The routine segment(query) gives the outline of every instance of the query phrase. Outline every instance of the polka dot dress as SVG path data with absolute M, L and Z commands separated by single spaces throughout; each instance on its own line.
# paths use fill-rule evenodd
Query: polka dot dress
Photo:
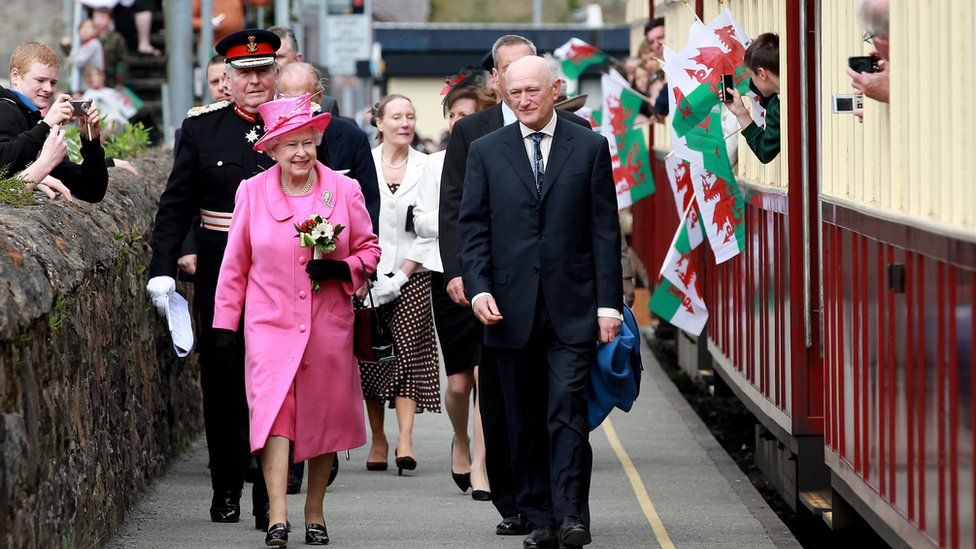
M 366 400 L 389 401 L 391 408 L 396 397 L 406 397 L 416 401 L 418 413 L 424 411 L 440 412 L 439 366 L 431 303 L 431 272 L 422 272 L 413 274 L 402 289 L 400 297 L 391 303 L 381 306 L 378 310 L 381 321 L 390 328 L 396 347 L 396 364 L 384 366 L 376 363 L 360 363 L 363 393 Z

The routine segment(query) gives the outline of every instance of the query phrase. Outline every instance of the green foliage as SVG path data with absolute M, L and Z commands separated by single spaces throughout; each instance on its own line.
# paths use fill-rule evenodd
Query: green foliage
M 37 204 L 38 203 L 32 190 L 26 187 L 30 182 L 22 178 L 15 176 L 7 176 L 8 171 L 6 167 L 0 170 L 0 204 L 12 207 L 24 207 Z
M 131 158 L 140 154 L 148 148 L 149 140 L 149 130 L 141 122 L 134 124 L 129 124 L 125 125 L 123 131 L 111 136 L 104 142 L 103 147 L 105 151 L 105 155 L 112 158 L 125 159 Z
M 75 163 L 82 163 L 81 148 L 81 140 L 79 128 L 75 125 L 66 125 L 64 135 L 66 144 L 68 151 L 67 155 L 69 160 Z
M 52 330 L 58 330 L 62 325 L 65 313 L 73 301 L 70 297 L 62 295 L 58 295 L 55 300 L 54 305 L 48 317 L 48 327 Z
M 140 154 L 148 148 L 149 140 L 149 129 L 140 123 L 124 125 L 122 132 L 110 136 L 104 141 L 103 146 L 106 157 L 121 159 L 131 158 Z M 81 148 L 81 140 L 79 128 L 75 125 L 70 125 L 65 128 L 65 137 L 68 150 L 68 158 L 73 162 L 82 163 Z

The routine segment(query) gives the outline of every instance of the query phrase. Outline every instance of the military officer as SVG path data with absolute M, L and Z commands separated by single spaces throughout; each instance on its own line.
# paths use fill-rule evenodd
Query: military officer
M 236 522 L 240 520 L 240 502 L 246 464 L 249 456 L 247 407 L 244 383 L 242 337 L 230 342 L 218 340 L 212 329 L 216 283 L 231 221 L 237 187 L 240 182 L 274 165 L 272 158 L 253 150 L 252 146 L 264 132 L 256 107 L 274 98 L 278 68 L 274 59 L 281 40 L 274 34 L 260 29 L 248 29 L 226 36 L 216 46 L 216 52 L 224 56 L 231 99 L 191 109 L 183 123 L 172 170 L 165 190 L 161 196 L 152 239 L 153 252 L 147 289 L 153 303 L 163 314 L 173 293 L 182 244 L 196 215 L 200 218 L 196 239 L 197 263 L 194 302 L 205 416 L 213 495 L 210 513 L 213 522 Z M 263 479 L 258 474 L 252 494 L 255 528 L 267 530 L 268 499 Z

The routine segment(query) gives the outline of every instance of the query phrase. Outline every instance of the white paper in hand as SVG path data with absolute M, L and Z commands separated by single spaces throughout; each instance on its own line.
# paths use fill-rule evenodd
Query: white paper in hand
M 167 320 L 173 341 L 174 348 L 177 354 L 181 358 L 186 357 L 192 349 L 194 344 L 194 337 L 188 303 L 184 297 L 175 291 L 169 298 L 167 313 Z

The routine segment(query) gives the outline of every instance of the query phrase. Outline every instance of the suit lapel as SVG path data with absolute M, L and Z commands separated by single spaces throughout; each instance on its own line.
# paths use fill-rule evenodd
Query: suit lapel
M 533 172 L 526 151 L 521 135 L 518 124 L 514 124 L 505 128 L 506 134 L 506 146 L 504 155 L 510 165 L 531 193 L 533 197 L 537 197 L 536 185 L 532 176 Z
M 548 160 L 545 167 L 545 173 L 543 181 L 542 196 L 543 200 L 554 184 L 563 168 L 566 162 L 570 157 L 573 150 L 572 137 L 565 128 L 566 120 L 557 121 L 553 137 Z

